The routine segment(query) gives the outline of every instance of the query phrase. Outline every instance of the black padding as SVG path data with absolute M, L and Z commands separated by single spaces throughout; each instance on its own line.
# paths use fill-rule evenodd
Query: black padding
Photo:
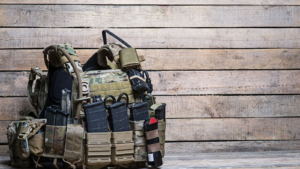
M 98 65 L 97 56 L 98 55 L 97 52 L 91 57 L 90 58 L 86 63 L 85 63 L 83 67 L 83 71 L 99 70 L 103 70 L 108 69 L 110 68 L 100 67 L 102 66 Z
M 46 118 L 46 109 L 47 107 L 55 105 L 60 106 L 61 99 L 62 95 L 61 96 L 61 91 L 66 88 L 69 90 L 72 90 L 72 78 L 69 76 L 67 74 L 62 67 L 58 68 L 53 67 L 51 64 L 52 63 L 49 63 L 49 67 L 48 74 L 49 78 L 48 91 L 48 95 L 43 109 L 39 117 L 40 118 Z

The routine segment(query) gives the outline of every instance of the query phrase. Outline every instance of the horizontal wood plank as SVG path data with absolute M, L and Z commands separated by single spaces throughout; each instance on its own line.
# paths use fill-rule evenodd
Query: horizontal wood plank
M 156 101 L 160 103 L 167 103 L 166 109 L 167 115 L 166 113 L 167 118 L 211 118 L 252 117 L 283 117 L 300 116 L 300 112 L 298 111 L 300 108 L 300 96 L 291 96 L 283 96 L 278 95 L 274 96 L 157 96 Z
M 100 0 L 102 1 L 94 0 L 78 0 L 74 1 L 62 0 L 45 0 L 41 1 L 33 0 L 11 0 L 9 1 L 0 1 L 0 4 L 54 4 L 89 4 L 110 5 L 300 5 L 300 2 L 296 0 L 250 0 L 252 1 L 246 0 L 209 0 L 211 1 L 203 0 L 142 0 L 144 1 L 136 0 Z
M 300 128 L 300 118 L 237 118 L 232 119 L 168 119 L 167 123 L 166 136 L 166 141 L 188 141 L 211 140 L 276 140 L 300 140 L 300 134 L 299 132 Z
M 158 95 L 201 94 L 295 94 L 300 93 L 300 80 L 298 80 L 300 75 L 300 71 L 296 70 L 289 71 L 157 71 L 149 73 L 152 80 L 153 86 L 154 84 L 153 94 Z
M 267 28 L 218 28 L 203 28 L 199 29 L 193 28 L 181 28 L 155 29 L 109 29 L 134 47 L 137 48 L 300 48 L 300 28 Z M 69 42 L 76 48 L 97 48 L 103 44 L 103 42 L 101 34 L 102 28 L 91 28 L 89 29 L 77 28 L 13 28 L 0 28 L 0 48 L 42 48 L 54 44 L 59 44 L 63 42 Z M 108 43 L 120 43 L 115 39 L 108 37 Z
M 219 141 L 221 142 L 175 142 L 173 143 L 169 142 L 165 144 L 165 149 L 167 154 L 179 154 L 200 153 L 207 153 L 230 152 L 243 152 L 276 151 L 300 150 L 300 141 L 229 141 L 225 142 Z
M 267 168 L 294 169 L 298 169 L 300 165 L 299 159 L 300 159 L 299 151 L 279 151 L 277 152 L 240 152 L 218 153 L 210 153 L 194 154 L 190 153 L 184 154 L 167 154 L 163 160 L 165 162 L 161 169 L 179 169 L 183 168 L 187 169 L 200 168 L 224 168 L 247 169 L 262 169 Z
M 8 145 L 0 145 L 0 156 L 9 156 L 9 150 Z M 1 161 L 0 163 L 2 164 Z
M 18 120 L 22 117 L 28 114 L 29 112 L 34 111 L 34 109 L 29 101 L 27 97 L 9 97 L 7 98 L 3 97 L 1 98 L 0 99 L 0 120 Z
M 300 49 L 138 49 L 137 53 L 145 57 L 146 61 L 141 63 L 144 70 L 202 70 L 239 69 L 300 69 Z M 19 49 L 21 50 L 0 50 L 0 71 L 14 70 L 12 71 L 21 70 L 30 70 L 31 67 L 38 66 L 40 69 L 47 70 L 43 58 L 42 49 L 33 49 L 25 50 Z M 75 49 L 82 63 L 85 63 L 98 49 Z
M 258 117 L 293 117 L 300 116 L 300 112 L 298 111 L 300 108 L 300 96 L 296 95 L 284 96 L 277 96 L 157 96 L 155 101 L 167 104 L 166 111 L 167 118 L 228 118 L 251 117 L 249 118 Z M 27 97 L 11 97 L 5 98 L 0 98 L 0 120 L 17 120 L 23 116 L 34 110 L 34 109 L 29 102 Z
M 272 140 L 276 141 L 283 140 L 300 140 L 300 134 L 299 132 L 300 128 L 300 118 L 233 118 L 231 119 L 167 119 L 166 137 L 166 141 L 204 141 L 221 140 L 240 141 L 244 140 L 255 141 Z M 0 143 L 7 143 L 6 134 L 6 128 L 11 121 L 1 121 L 0 126 L 1 126 L 0 135 Z
M 15 27 L 298 27 L 300 24 L 298 17 L 300 14 L 300 6 L 102 6 L 80 5 L 45 5 L 41 6 L 35 5 L 2 5 L 0 8 L 0 15 L 5 16 L 0 22 L 0 26 Z M 63 20 L 56 18 L 63 18 Z M 132 16 L 135 16 L 133 20 Z
M 156 95 L 179 95 L 202 94 L 300 94 L 300 70 L 281 70 L 279 71 L 153 71 L 149 72 L 154 87 L 153 94 Z M 29 72 L 0 72 L 0 85 L 2 86 L 0 89 L 0 96 L 27 96 L 26 91 Z

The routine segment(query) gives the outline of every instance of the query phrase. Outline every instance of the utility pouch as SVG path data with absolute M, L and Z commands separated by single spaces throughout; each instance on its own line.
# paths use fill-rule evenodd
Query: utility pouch
M 108 127 L 106 114 L 106 110 L 104 104 L 101 99 L 101 97 L 99 94 L 100 97 L 94 96 L 94 103 L 87 104 L 83 106 L 82 106 L 84 110 L 86 119 L 86 128 L 87 132 L 91 133 L 92 132 L 108 132 Z M 98 98 L 100 99 L 98 101 L 97 97 Z
M 130 81 L 132 85 L 133 90 L 139 92 L 143 92 L 148 90 L 148 86 L 144 78 L 143 77 L 143 76 L 139 71 L 134 69 L 130 69 L 128 73 Z
M 148 111 L 148 106 L 147 102 L 142 102 L 129 106 L 130 112 L 130 120 L 133 121 L 137 121 L 144 120 L 148 118 L 149 118 Z
M 64 151 L 65 141 L 65 135 L 67 127 L 68 126 L 58 126 L 46 125 L 45 142 L 45 149 L 44 153 L 54 155 L 63 155 Z
M 131 162 L 134 160 L 133 157 L 134 150 L 133 149 L 134 144 L 132 143 L 127 143 L 125 144 L 112 144 L 112 153 L 111 157 L 112 161 L 112 164 L 116 165 L 132 163 Z
M 71 168 L 74 168 L 76 163 L 77 163 L 84 159 L 82 159 L 82 150 L 83 150 L 82 146 L 84 130 L 81 124 L 69 124 L 67 127 L 66 137 L 65 144 L 63 161 L 67 163 L 73 167 Z
M 109 114 L 108 118 L 109 120 L 110 128 L 113 132 L 130 131 L 128 116 L 127 112 L 128 102 L 128 95 L 125 93 L 121 93 L 118 98 L 117 103 L 114 97 L 110 95 L 106 96 L 104 100 L 104 104 L 105 104 L 107 99 L 110 98 L 114 99 L 113 100 L 113 104 L 108 106 L 105 105 L 105 106 L 108 110 L 108 114 Z M 123 95 L 125 95 L 127 99 L 127 101 L 126 103 L 122 101 L 121 103 L 120 101 Z
M 147 161 L 147 152 L 145 146 L 135 146 L 134 149 L 134 162 L 138 162 Z
M 159 136 L 158 131 L 158 124 L 157 120 L 153 117 L 146 120 L 145 121 L 144 125 L 146 137 L 147 146 L 148 158 L 148 164 L 152 166 L 153 167 L 157 167 L 162 165 L 163 164 L 161 151 L 160 150 Z
M 29 138 L 28 144 L 29 142 L 29 148 L 31 153 L 37 156 L 41 156 L 43 154 L 44 148 L 45 132 L 41 132 L 36 134 L 30 139 Z
M 139 58 L 138 56 L 135 48 L 125 48 L 119 51 L 119 53 L 120 61 L 122 70 L 127 72 L 130 69 L 134 69 L 141 70 L 141 66 L 140 63 Z

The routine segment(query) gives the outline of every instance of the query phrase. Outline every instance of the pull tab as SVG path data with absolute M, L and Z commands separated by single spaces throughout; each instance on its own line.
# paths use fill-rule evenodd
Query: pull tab
M 129 99 L 127 94 L 123 92 L 123 93 L 120 94 L 117 100 L 117 102 L 121 102 L 120 101 L 122 97 L 122 95 L 125 95 L 126 97 L 126 104 L 127 102 L 126 107 L 128 107 Z
M 107 109 L 106 102 L 106 101 L 108 98 L 112 98 L 113 100 L 113 104 L 116 103 L 116 100 L 114 96 L 110 95 L 109 95 L 105 97 L 104 101 L 104 105 Z
M 98 102 L 103 100 L 102 99 L 101 95 L 97 95 L 99 96 L 94 96 L 93 99 L 94 102 Z

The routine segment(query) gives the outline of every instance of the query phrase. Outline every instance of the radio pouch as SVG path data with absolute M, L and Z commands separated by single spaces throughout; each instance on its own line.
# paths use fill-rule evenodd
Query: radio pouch
M 69 124 L 67 127 L 66 137 L 65 144 L 63 161 L 67 163 L 74 169 L 76 168 L 75 164 L 83 160 L 82 157 L 82 149 L 83 151 L 82 145 L 84 130 L 81 124 Z
M 153 167 L 158 167 L 162 165 L 163 164 L 161 151 L 160 150 L 159 136 L 158 131 L 158 124 L 157 120 L 153 117 L 146 120 L 145 121 L 144 126 L 146 137 L 147 148 L 148 156 L 148 164 L 152 166 Z
M 85 114 L 86 122 L 86 128 L 87 132 L 91 133 L 92 132 L 108 132 L 107 118 L 106 114 L 106 110 L 103 102 L 102 101 L 100 94 L 99 96 L 94 96 L 94 103 L 87 104 L 83 106 L 82 106 L 84 110 Z
M 130 69 L 134 69 L 141 70 L 141 66 L 140 63 L 139 58 L 138 56 L 135 48 L 125 48 L 119 51 L 119 55 L 120 59 L 121 67 L 122 70 L 127 72 Z
M 108 118 L 110 127 L 110 129 L 112 132 L 129 131 L 130 131 L 128 116 L 127 112 L 128 102 L 128 95 L 125 93 L 121 93 L 118 98 L 117 102 L 116 103 L 116 99 L 111 95 L 106 96 L 104 100 L 105 107 L 108 109 L 108 114 L 109 114 Z M 106 106 L 106 101 L 108 98 L 112 98 L 113 100 L 113 104 Z M 127 103 L 123 102 L 124 101 L 120 102 L 122 95 L 125 95 L 127 100 Z
M 143 92 L 148 90 L 148 86 L 144 78 L 143 77 L 143 76 L 139 71 L 134 69 L 130 69 L 128 73 L 130 81 L 132 85 L 133 90 L 139 92 Z
M 144 120 L 148 118 L 149 118 L 148 110 L 148 106 L 147 102 L 142 102 L 129 106 L 130 112 L 130 120 L 133 121 L 137 121 Z

